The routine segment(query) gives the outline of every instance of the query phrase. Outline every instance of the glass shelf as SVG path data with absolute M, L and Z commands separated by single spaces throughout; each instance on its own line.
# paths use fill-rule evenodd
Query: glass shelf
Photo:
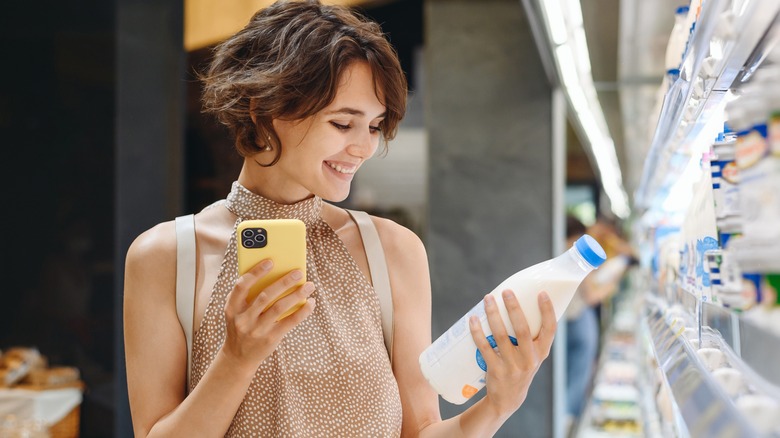
M 682 320 L 664 311 L 658 301 L 649 299 L 645 318 L 656 359 L 670 389 L 678 412 L 684 422 L 688 432 L 693 437 L 734 436 L 762 436 L 738 410 L 730 398 L 713 378 L 683 334 L 686 328 Z M 702 337 L 702 345 L 711 345 L 704 342 L 720 342 L 716 336 L 709 334 Z
M 702 320 L 702 325 L 718 332 L 737 357 L 762 378 L 776 386 L 780 386 L 780 372 L 778 368 L 780 361 L 780 336 L 761 325 L 751 318 L 750 314 L 739 313 L 723 307 L 709 303 L 703 303 Z M 761 312 L 760 308 L 753 311 Z

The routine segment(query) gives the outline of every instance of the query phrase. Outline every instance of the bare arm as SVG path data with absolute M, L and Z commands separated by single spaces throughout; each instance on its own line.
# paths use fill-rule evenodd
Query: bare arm
M 423 376 L 418 361 L 419 356 L 431 343 L 431 292 L 427 257 L 422 242 L 410 231 L 390 221 L 374 219 L 385 250 L 393 292 L 395 326 L 394 333 L 393 371 L 398 382 L 403 411 L 402 437 L 483 437 L 493 435 L 525 399 L 531 381 L 543 360 L 548 356 L 556 328 L 556 320 L 550 300 L 540 302 L 543 315 L 540 335 L 533 341 L 518 303 L 513 294 L 505 300 L 518 340 L 517 348 L 511 344 L 503 324 L 496 306 L 486 302 L 489 322 L 497 340 L 501 339 L 499 350 L 512 353 L 499 356 L 490 348 L 480 326 L 471 326 L 472 334 L 488 365 L 487 395 L 458 416 L 442 421 L 438 405 L 438 396 Z
M 185 398 L 186 342 L 175 310 L 175 273 L 176 247 L 173 223 L 165 223 L 145 232 L 130 246 L 126 262 L 124 301 L 124 327 L 128 388 L 134 432 L 137 437 L 176 436 L 224 436 L 242 400 L 260 362 L 271 354 L 285 334 L 312 312 L 312 300 L 294 314 L 278 323 L 274 322 L 277 316 L 312 292 L 304 287 L 279 301 L 260 316 L 261 311 L 270 300 L 286 289 L 285 282 L 291 284 L 295 281 L 288 276 L 263 291 L 250 306 L 246 301 L 246 296 L 250 285 L 269 271 L 261 263 L 239 279 L 226 303 L 227 339 L 195 390 Z

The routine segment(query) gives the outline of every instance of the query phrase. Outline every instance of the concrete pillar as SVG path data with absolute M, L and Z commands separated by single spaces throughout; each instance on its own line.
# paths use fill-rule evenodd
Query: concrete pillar
M 185 104 L 184 93 L 183 0 L 118 0 L 117 5 L 116 151 L 115 200 L 115 273 L 115 361 L 116 402 L 115 437 L 133 437 L 127 395 L 123 338 L 122 298 L 125 256 L 130 244 L 141 232 L 160 222 L 172 219 L 182 211 L 182 181 L 184 156 L 183 143 Z
M 514 0 L 425 0 L 426 91 L 426 125 L 429 135 L 429 226 L 427 244 L 431 265 L 433 293 L 433 335 L 435 339 L 501 281 L 520 269 L 553 256 L 553 201 L 552 90 L 545 75 L 521 2 Z M 544 364 L 534 380 L 525 403 L 496 436 L 551 437 L 553 433 L 552 358 Z M 465 409 L 442 401 L 442 415 L 447 418 Z

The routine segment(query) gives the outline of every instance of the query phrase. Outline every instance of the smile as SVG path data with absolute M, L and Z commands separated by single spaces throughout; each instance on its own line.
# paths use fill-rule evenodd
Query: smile
M 350 175 L 355 173 L 357 169 L 357 167 L 346 168 L 341 166 L 342 165 L 331 163 L 326 161 L 325 163 L 330 167 L 336 171 L 343 174 L 350 174 Z

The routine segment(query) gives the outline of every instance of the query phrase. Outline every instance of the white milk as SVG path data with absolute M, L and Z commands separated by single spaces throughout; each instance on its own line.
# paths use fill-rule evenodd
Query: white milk
M 495 288 L 491 293 L 496 299 L 496 303 L 510 337 L 514 341 L 515 334 L 501 296 L 502 291 L 509 289 L 515 293 L 522 308 L 533 338 L 538 335 L 541 325 L 541 316 L 537 299 L 539 292 L 546 291 L 550 297 L 555 310 L 556 319 L 560 319 L 584 277 L 605 261 L 604 250 L 589 236 L 585 235 L 579 239 L 571 249 L 559 256 L 517 272 Z M 478 316 L 485 334 L 493 347 L 497 348 L 485 314 L 484 301 L 481 301 L 422 353 L 419 359 L 423 374 L 434 389 L 446 400 L 455 404 L 463 404 L 485 386 L 486 365 L 471 336 L 468 321 L 472 315 Z

